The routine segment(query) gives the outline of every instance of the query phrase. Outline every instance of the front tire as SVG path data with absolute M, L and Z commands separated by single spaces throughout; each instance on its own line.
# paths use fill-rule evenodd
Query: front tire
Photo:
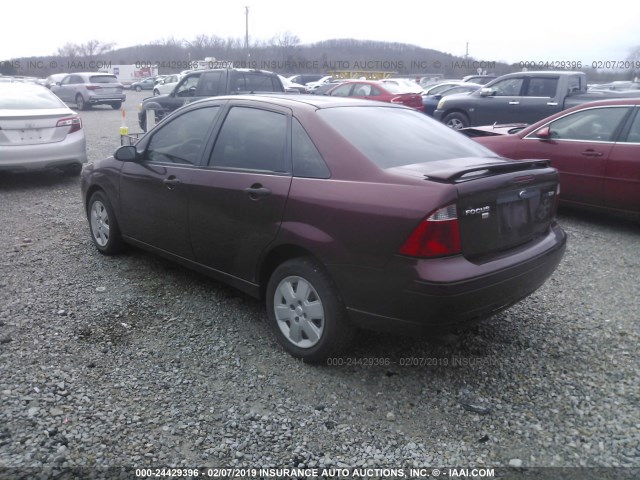
M 266 297 L 267 311 L 270 325 L 281 345 L 294 357 L 309 363 L 318 363 L 345 350 L 352 341 L 355 330 L 348 318 L 346 310 L 335 285 L 324 267 L 312 258 L 305 257 L 288 260 L 276 268 L 267 285 Z
M 87 211 L 92 241 L 100 253 L 107 255 L 112 255 L 121 251 L 123 244 L 118 224 L 113 209 L 107 196 L 101 191 L 97 191 L 91 197 L 87 207 Z
M 141 92 L 142 89 L 139 85 L 135 87 L 135 91 L 137 92 Z
M 466 115 L 462 113 L 458 112 L 453 112 L 443 117 L 443 123 L 452 128 L 458 130 L 469 127 L 470 126 L 470 122 Z
M 80 164 L 72 164 L 67 166 L 62 169 L 65 175 L 71 177 L 75 177 L 79 176 L 82 170 L 82 165 Z
M 154 89 L 153 92 L 153 96 L 159 96 L 160 94 L 160 92 L 156 89 Z

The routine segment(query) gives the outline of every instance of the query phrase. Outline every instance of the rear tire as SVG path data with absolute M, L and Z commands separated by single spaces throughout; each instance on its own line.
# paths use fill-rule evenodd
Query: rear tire
M 156 89 L 154 89 L 153 92 L 153 96 L 159 96 L 160 94 L 160 92 Z
M 84 100 L 84 99 L 81 94 L 77 94 L 75 100 L 76 105 L 79 110 L 86 110 L 90 107 L 88 105 Z
M 100 191 L 96 191 L 91 197 L 87 206 L 87 213 L 92 241 L 100 253 L 107 255 L 112 255 L 122 251 L 123 243 L 118 224 L 112 207 L 108 198 L 104 192 Z
M 443 123 L 452 128 L 458 130 L 464 128 L 470 127 L 470 122 L 466 115 L 462 113 L 458 112 L 453 112 L 443 117 Z
M 121 108 L 122 104 L 122 102 L 114 102 L 110 104 L 113 109 L 117 110 Z
M 354 337 L 355 329 L 348 318 L 345 306 L 333 281 L 322 265 L 309 256 L 288 260 L 275 269 L 267 285 L 266 296 L 267 311 L 270 325 L 279 343 L 295 358 L 299 358 L 308 363 L 317 363 L 342 352 L 350 345 Z

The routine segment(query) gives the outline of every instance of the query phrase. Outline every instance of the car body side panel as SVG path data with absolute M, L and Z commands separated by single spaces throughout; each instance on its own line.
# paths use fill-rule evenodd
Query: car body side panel
M 587 203 L 595 205 L 603 205 L 603 178 L 608 157 L 612 147 L 611 143 L 594 144 L 593 142 L 588 142 L 565 140 L 541 140 L 528 138 L 521 141 L 515 154 L 515 158 L 519 159 L 536 158 L 551 159 L 551 166 L 560 170 L 561 196 L 564 200 L 579 203 Z
M 146 243 L 188 259 L 194 259 L 188 231 L 188 194 L 190 186 L 198 175 L 198 169 L 192 167 L 176 166 L 165 164 L 156 164 L 148 162 L 125 162 L 121 170 L 120 187 L 120 212 L 119 221 L 123 234 L 140 242 Z
M 605 168 L 603 189 L 604 191 L 604 205 L 608 208 L 640 212 L 640 143 L 616 143 L 612 148 Z
M 207 266 L 250 282 L 256 282 L 256 265 L 261 254 L 277 235 L 287 200 L 291 179 L 289 175 L 271 175 L 251 172 L 228 171 L 212 169 L 201 169 L 192 187 L 189 200 L 188 227 L 191 232 L 192 243 L 197 261 Z M 266 189 L 270 192 L 264 196 L 254 196 L 247 190 L 253 187 Z

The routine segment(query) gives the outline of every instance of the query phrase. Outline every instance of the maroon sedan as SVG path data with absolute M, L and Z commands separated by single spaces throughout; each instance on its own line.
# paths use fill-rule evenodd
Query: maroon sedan
M 417 93 L 408 92 L 401 86 L 393 84 L 374 81 L 359 80 L 357 81 L 348 81 L 337 86 L 326 93 L 326 95 L 340 97 L 349 97 L 367 99 L 400 104 L 420 110 L 423 110 L 423 103 L 422 96 Z
M 606 100 L 584 104 L 564 111 L 540 121 L 515 133 L 502 135 L 505 129 L 494 131 L 492 127 L 464 129 L 478 142 L 504 157 L 515 159 L 542 158 L 551 159 L 551 165 L 559 170 L 561 179 L 561 201 L 570 204 L 612 210 L 640 213 L 640 99 Z
M 227 283 L 266 302 L 269 321 L 280 343 L 294 356 L 312 363 L 344 351 L 359 327 L 397 331 L 459 325 L 487 317 L 519 301 L 540 287 L 558 266 L 565 248 L 566 235 L 555 221 L 558 174 L 546 161 L 515 162 L 499 158 L 482 146 L 415 110 L 385 103 L 328 97 L 279 95 L 218 97 L 190 103 L 162 121 L 134 146 L 121 146 L 112 157 L 88 165 L 82 172 L 82 193 L 94 245 L 104 254 L 116 254 L 126 242 L 157 253 Z

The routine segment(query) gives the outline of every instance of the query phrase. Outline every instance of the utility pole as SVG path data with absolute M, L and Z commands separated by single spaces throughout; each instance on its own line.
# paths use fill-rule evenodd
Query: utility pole
M 469 55 L 469 42 L 466 42 L 466 48 L 465 59 L 467 59 Z
M 245 5 L 246 26 L 245 31 L 245 49 L 249 50 L 248 49 L 249 45 L 249 39 L 248 41 L 249 35 L 248 31 L 249 27 L 249 19 L 248 21 L 249 15 L 249 7 Z

